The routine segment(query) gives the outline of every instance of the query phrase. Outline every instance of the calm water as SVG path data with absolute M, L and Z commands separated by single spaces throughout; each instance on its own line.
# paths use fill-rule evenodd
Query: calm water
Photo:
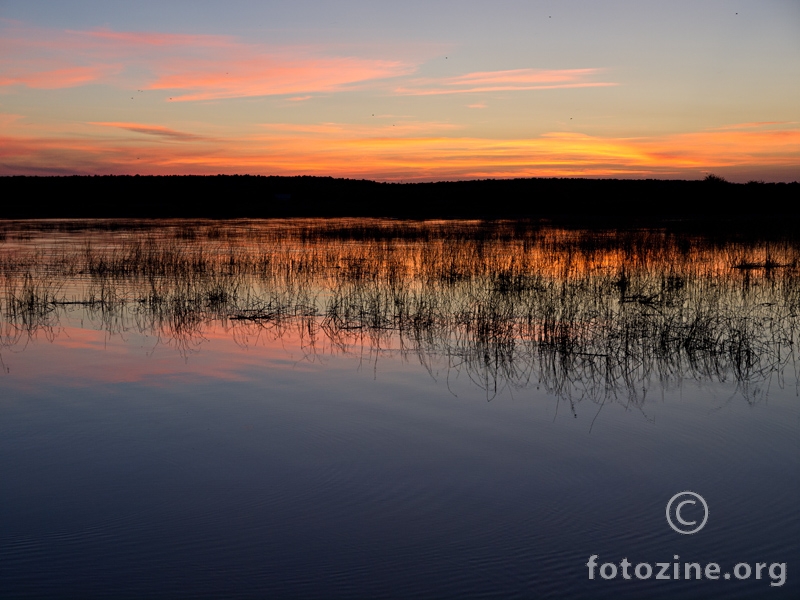
M 0 597 L 544 598 L 795 598 L 800 590 L 800 408 L 796 354 L 800 316 L 800 244 L 779 240 L 707 239 L 650 231 L 611 233 L 569 231 L 511 224 L 356 221 L 5 223 L 0 232 Z M 694 535 L 678 535 L 667 523 L 665 507 L 672 496 L 688 489 L 701 495 L 709 506 L 707 525 Z M 719 563 L 721 575 L 746 562 L 754 570 L 748 579 L 656 580 L 658 562 L 674 562 Z M 602 579 L 599 565 L 630 560 L 630 578 Z M 645 581 L 633 574 L 637 563 L 652 564 L 656 573 Z M 682 508 L 684 520 L 703 520 L 697 503 Z M 586 563 L 598 554 L 593 581 Z M 756 580 L 756 562 L 767 565 Z

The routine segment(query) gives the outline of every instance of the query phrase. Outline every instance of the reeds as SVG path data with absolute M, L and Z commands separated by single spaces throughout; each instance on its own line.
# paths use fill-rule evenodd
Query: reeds
M 43 331 L 53 335 L 60 317 L 70 306 L 112 333 L 134 328 L 174 343 L 184 352 L 202 341 L 205 330 L 221 326 L 241 341 L 265 331 L 276 338 L 292 331 L 300 333 L 311 352 L 324 345 L 347 353 L 355 348 L 415 355 L 423 365 L 443 362 L 451 373 L 464 373 L 491 398 L 502 389 L 536 385 L 572 402 L 617 398 L 640 406 L 651 385 L 673 386 L 688 378 L 703 381 L 733 381 L 748 400 L 756 402 L 771 377 L 781 378 L 785 366 L 794 359 L 800 301 L 799 244 L 791 239 L 741 241 L 682 236 L 663 231 L 573 231 L 520 222 L 406 222 L 367 220 L 292 220 L 272 221 L 125 223 L 73 223 L 5 225 L 0 242 L 0 275 L 4 291 L 0 303 L 5 347 Z

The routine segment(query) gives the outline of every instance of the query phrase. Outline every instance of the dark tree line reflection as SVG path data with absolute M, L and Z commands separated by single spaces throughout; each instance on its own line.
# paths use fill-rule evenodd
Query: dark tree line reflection
M 434 374 L 434 364 L 445 364 L 447 374 L 465 374 L 491 398 L 504 388 L 537 386 L 569 402 L 618 400 L 639 407 L 652 387 L 671 387 L 686 380 L 735 383 L 741 396 L 754 403 L 790 375 L 790 385 L 796 385 L 795 359 L 800 303 L 800 246 L 796 240 L 690 236 L 662 230 L 572 231 L 529 223 L 409 222 L 357 220 L 298 220 L 263 222 L 6 222 L 0 230 L 0 314 L 2 322 L 0 349 L 24 346 L 33 336 L 56 337 L 65 315 L 79 313 L 90 325 L 115 334 L 133 330 L 155 336 L 188 355 L 212 328 L 223 328 L 242 346 L 265 338 L 297 337 L 310 359 L 320 352 L 392 352 L 414 357 Z

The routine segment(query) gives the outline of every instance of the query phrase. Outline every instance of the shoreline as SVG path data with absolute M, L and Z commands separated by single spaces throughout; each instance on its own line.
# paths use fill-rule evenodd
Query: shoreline
M 0 176 L 0 192 L 7 200 L 0 209 L 0 219 L 91 218 L 213 218 L 368 217 L 427 219 L 548 219 L 556 223 L 587 222 L 602 225 L 652 225 L 684 220 L 768 225 L 800 220 L 800 183 L 730 183 L 712 176 L 704 180 L 562 179 L 505 179 L 418 183 L 382 183 L 377 181 L 304 176 L 288 177 L 242 175 L 186 176 L 106 176 Z

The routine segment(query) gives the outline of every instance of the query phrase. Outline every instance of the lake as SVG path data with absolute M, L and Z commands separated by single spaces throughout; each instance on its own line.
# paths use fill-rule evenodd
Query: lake
M 800 555 L 800 407 L 797 351 L 800 331 L 800 240 L 662 229 L 592 230 L 555 228 L 532 222 L 329 220 L 5 221 L 0 230 L 0 597 L 98 598 L 796 598 L 800 587 L 795 571 Z

